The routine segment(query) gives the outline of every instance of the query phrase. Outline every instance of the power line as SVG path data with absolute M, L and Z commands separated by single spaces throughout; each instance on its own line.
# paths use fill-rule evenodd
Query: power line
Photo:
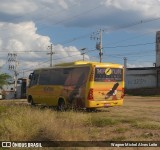
M 129 59 L 129 61 L 133 61 L 140 62 L 152 62 L 153 63 L 155 61 L 139 61 L 135 59 Z
M 80 53 L 78 54 L 77 54 L 69 56 L 57 58 L 53 59 L 54 60 L 62 59 L 70 57 L 72 57 L 77 56 L 82 54 Z M 98 51 L 95 49 L 94 50 L 90 50 L 85 52 L 85 53 L 89 53 L 94 51 Z
M 37 67 L 35 66 L 39 66 L 45 63 L 47 63 L 51 60 L 47 60 L 47 61 L 37 64 L 39 65 L 34 65 L 34 68 L 31 69 L 31 67 L 29 68 L 23 69 L 23 72 L 27 72 L 32 71 Z M 109 57 L 113 57 L 117 59 L 121 59 L 125 56 L 110 55 L 104 55 L 104 57 L 109 56 Z M 57 60 L 64 59 L 69 57 L 73 57 L 77 56 L 77 54 L 75 55 L 65 57 L 57 58 L 56 58 L 52 60 Z M 98 59 L 98 57 L 94 56 L 88 56 L 90 57 Z M 143 56 L 152 56 L 150 55 L 144 55 L 143 53 Z M 19 72 L 22 73 L 22 71 Z M 80 53 L 79 55 L 81 55 Z M 133 55 L 132 57 L 134 57 Z M 93 50 L 92 49 L 92 51 L 93 51 Z M 137 57 L 137 56 L 136 55 L 136 57 Z
M 150 52 L 141 52 L 135 53 L 131 53 L 117 54 L 107 54 L 105 55 L 112 56 L 121 56 L 122 57 L 127 56 L 131 56 L 144 55 L 144 56 L 147 54 L 148 55 L 148 56 L 154 55 L 156 54 L 151 54 L 149 55 L 147 53 L 152 53 L 154 52 L 152 51 Z
M 137 39 L 146 35 L 147 34 L 154 32 L 152 31 L 148 31 L 150 32 L 146 32 L 140 35 L 129 38 L 126 38 L 116 42 L 109 43 L 109 45 L 117 44 L 120 43 L 125 42 L 131 40 Z M 157 30 L 153 31 L 156 32 L 156 31 Z
M 105 46 L 102 48 L 113 48 L 126 47 L 133 47 L 137 46 L 150 45 L 157 43 L 155 42 L 151 42 L 147 43 L 141 43 L 128 45 L 124 45 L 110 46 Z
M 151 18 L 147 20 L 147 19 L 142 20 L 138 22 L 128 24 L 117 27 L 112 28 L 111 32 L 112 30 L 112 32 L 115 31 L 122 29 L 128 28 L 134 26 L 141 24 L 150 22 L 159 20 L 160 18 L 160 17 L 156 17 L 158 18 Z M 87 37 L 91 34 L 89 33 L 90 34 L 85 34 L 81 36 L 73 38 L 69 40 L 67 40 L 63 42 L 60 43 L 63 44 L 67 44 L 80 39 Z M 115 42 L 118 43 L 130 40 L 135 39 L 141 36 L 143 36 L 151 32 L 149 32 L 142 34 L 143 35 L 133 37 L 129 39 L 128 38 L 120 41 L 121 42 Z M 101 30 L 104 32 L 107 30 L 109 30 L 104 28 Z M 116 43 L 111 43 L 114 44 Z
M 135 26 L 141 24 L 150 22 L 159 20 L 160 18 L 160 17 L 156 18 L 153 19 L 152 17 L 149 21 L 149 18 L 147 22 L 147 19 L 139 21 L 139 22 L 132 23 L 124 25 L 117 27 L 113 27 L 112 30 L 109 31 L 113 31 L 111 32 L 116 31 L 118 30 L 127 28 Z M 87 34 L 85 34 L 81 36 L 72 38 L 72 39 L 61 42 L 63 44 L 67 44 L 80 39 L 83 38 L 88 37 L 91 33 Z M 129 38 L 119 41 L 121 42 L 122 41 L 123 42 L 129 40 L 134 39 L 138 37 L 139 37 L 139 36 L 135 36 L 137 37 L 134 37 L 130 39 L 127 39 Z M 109 29 L 103 28 L 102 31 L 104 32 L 108 30 Z M 142 35 L 141 36 L 145 36 L 143 35 L 148 34 L 146 33 Z M 117 42 L 115 43 L 120 43 L 118 42 Z M 115 44 L 114 42 L 113 44 Z
M 84 14 L 85 14 L 85 15 L 98 8 L 104 6 L 100 4 L 101 5 L 99 5 L 95 7 L 80 13 L 76 15 L 70 17 L 66 19 L 64 19 L 53 24 L 55 25 L 60 24 L 66 21 L 68 21 L 66 22 L 70 21 L 75 18 L 79 17 Z
M 110 46 L 104 46 L 103 49 L 106 48 L 113 48 L 126 47 L 133 47 L 147 45 L 151 45 L 157 43 L 155 42 L 149 42 L 147 43 L 140 43 L 128 45 L 124 45 Z M 48 51 L 42 51 L 44 50 L 39 51 L 35 51 L 29 50 L 31 51 L 13 51 L 11 52 L 18 53 L 34 53 L 32 52 L 36 53 L 34 52 L 38 53 L 42 53 L 40 52 L 45 53 Z M 4 51 L 0 51 L 0 53 L 9 53 L 5 51 Z M 76 52 L 76 51 L 61 51 L 64 52 Z M 77 51 L 77 53 L 79 53 L 79 51 Z M 55 54 L 57 54 L 56 51 Z
M 43 64 L 47 63 L 51 60 L 46 60 L 48 61 L 43 61 L 43 62 L 36 64 L 38 65 L 30 66 L 30 68 L 28 68 L 23 69 L 23 72 L 25 72 L 24 70 L 28 71 L 26 72 L 31 71 L 35 69 L 33 68 L 34 69 L 30 69 L 33 67 L 39 66 Z M 21 70 L 20 73 L 22 72 Z
M 121 54 L 106 54 L 111 57 L 113 56 L 114 57 L 119 57 L 126 55 L 124 56 L 129 55 L 136 55 L 135 51 L 134 54 L 129 53 Z M 79 55 L 81 55 L 80 52 L 76 52 L 79 53 L 74 55 L 63 57 L 52 59 L 54 60 L 65 59 L 63 58 L 73 57 Z M 91 50 L 90 50 L 85 53 L 88 53 L 95 51 L 98 51 L 95 49 Z M 136 54 L 144 53 L 144 51 L 143 52 L 139 52 Z M 42 62 L 42 64 L 47 62 L 49 61 L 44 61 L 46 62 Z M 39 63 L 37 66 L 40 65 Z M 91 55 L 90 57 L 92 57 Z M 105 56 L 105 55 L 104 54 L 104 56 Z M 119 56 L 117 56 L 117 55 L 118 55 Z M 35 65 L 34 66 L 35 68 Z
M 146 55 L 145 56 L 146 52 L 145 51 L 145 55 L 143 50 L 143 52 L 139 52 L 135 54 L 136 53 L 132 54 L 128 53 L 122 54 L 108 54 L 103 56 L 106 57 L 104 56 L 114 57 L 121 58 L 125 56 L 123 55 L 127 56 L 125 55 L 133 55 L 131 56 L 136 55 L 140 55 L 142 53 L 145 57 Z M 69 56 L 68 56 L 57 58 L 51 59 L 54 60 L 58 60 L 67 58 L 74 57 L 79 55 L 80 57 L 81 53 L 79 51 L 78 54 L 73 55 Z M 86 51 L 85 53 L 89 53 L 92 52 L 97 51 L 97 49 L 93 49 L 93 50 Z M 49 62 L 48 60 L 46 61 L 41 63 L 37 65 L 36 66 L 40 66 L 42 64 Z M 88 56 L 91 57 L 95 57 L 93 56 Z M 24 69 L 22 70 L 26 70 L 28 69 Z M 29 70 L 31 70 L 30 67 Z M 33 66 L 34 67 L 35 67 L 35 65 Z M 151 56 L 150 54 L 149 56 Z
M 144 24 L 150 22 L 156 21 L 160 19 L 160 17 L 155 17 L 157 18 L 149 18 L 141 20 L 134 22 L 128 24 L 115 27 L 109 28 L 111 29 L 105 28 L 102 30 L 106 31 L 115 31 L 128 28 L 142 24 Z
M 48 51 L 36 51 L 32 50 L 34 51 L 28 50 L 30 51 L 24 50 L 26 51 L 13 51 L 11 52 L 18 53 L 31 53 L 35 52 L 38 53 L 42 53 L 40 52 L 46 53 Z M 9 51 L 10 50 L 6 51 L 0 51 L 0 53 L 8 53 Z
M 34 51 L 31 50 L 29 51 L 11 51 L 15 53 L 20 53 L 18 54 L 23 53 L 45 53 L 48 52 L 43 50 L 41 51 L 36 51 L 32 50 Z M 0 53 L 8 53 L 10 51 L 0 51 Z M 70 51 L 66 50 L 68 51 L 59 51 L 62 52 L 76 52 L 72 50 L 73 51 Z M 57 54 L 56 51 L 55 54 Z
M 80 57 L 81 53 L 77 54 L 74 55 L 68 56 L 57 58 L 51 59 L 53 60 L 66 59 L 64 58 L 74 57 L 79 55 Z M 87 51 L 84 53 L 89 53 L 94 51 L 98 51 L 95 49 Z M 42 64 L 49 62 L 50 60 L 43 62 L 40 64 L 36 65 L 36 66 L 40 66 Z M 28 68 L 26 69 L 22 69 L 25 70 L 30 69 L 30 70 L 32 69 Z M 35 66 L 35 65 L 33 66 L 34 68 Z
M 71 39 L 60 42 L 61 44 L 65 45 L 69 43 L 73 42 L 80 39 L 85 38 L 90 36 L 90 33 L 86 34 L 76 37 L 72 38 Z

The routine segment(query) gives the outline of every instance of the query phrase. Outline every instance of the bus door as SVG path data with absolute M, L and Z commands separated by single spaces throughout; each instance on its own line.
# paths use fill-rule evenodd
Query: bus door
M 36 101 L 36 104 L 39 100 L 39 94 L 40 94 L 38 86 L 39 73 L 37 72 L 33 72 L 32 74 L 31 72 L 29 79 L 30 77 L 30 81 L 28 91 L 29 93 L 32 97 L 35 103 Z
M 123 70 L 122 68 L 104 67 L 97 67 L 95 68 L 94 85 L 93 89 L 94 91 L 94 96 L 93 94 L 94 100 L 99 101 L 107 101 L 118 100 L 122 99 L 123 94 L 124 96 L 123 89 Z
M 21 98 L 26 98 L 26 94 L 27 80 L 26 79 L 22 79 L 21 90 Z

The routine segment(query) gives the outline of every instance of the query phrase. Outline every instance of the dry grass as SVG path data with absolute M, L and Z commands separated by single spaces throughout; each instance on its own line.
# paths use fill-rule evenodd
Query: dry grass
M 46 108 L 43 109 L 39 107 L 31 107 L 27 105 L 25 101 L 0 101 L 0 141 L 6 140 L 17 141 L 17 140 L 32 141 L 51 141 L 55 140 L 60 141 L 85 141 L 89 140 L 96 141 L 104 140 L 111 141 L 139 140 L 144 141 L 160 141 L 160 101 L 158 97 L 144 97 L 126 97 L 124 105 L 121 107 L 114 107 L 106 109 L 101 109 L 96 112 L 88 113 L 84 111 L 79 111 L 77 112 L 73 111 L 59 112 Z
M 85 126 L 84 128 L 82 123 L 87 122 L 88 118 L 87 114 L 71 112 L 67 112 L 61 113 L 47 109 L 32 108 L 25 106 L 16 106 L 14 107 L 10 107 L 5 113 L 1 113 L 1 122 L 2 122 L 0 126 L 0 140 L 31 140 L 37 140 L 41 141 L 54 140 L 84 140 L 88 137 L 86 137 L 81 133 L 85 132 Z

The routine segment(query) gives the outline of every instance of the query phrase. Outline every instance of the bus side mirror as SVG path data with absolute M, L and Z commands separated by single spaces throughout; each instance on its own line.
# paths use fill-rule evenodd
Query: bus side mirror
M 29 76 L 30 81 L 32 78 L 33 74 L 32 72 Z

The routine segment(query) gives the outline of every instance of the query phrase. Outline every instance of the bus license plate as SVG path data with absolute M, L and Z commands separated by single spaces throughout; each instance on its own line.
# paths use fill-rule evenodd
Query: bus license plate
M 109 104 L 104 104 L 105 107 L 109 107 L 111 105 Z

